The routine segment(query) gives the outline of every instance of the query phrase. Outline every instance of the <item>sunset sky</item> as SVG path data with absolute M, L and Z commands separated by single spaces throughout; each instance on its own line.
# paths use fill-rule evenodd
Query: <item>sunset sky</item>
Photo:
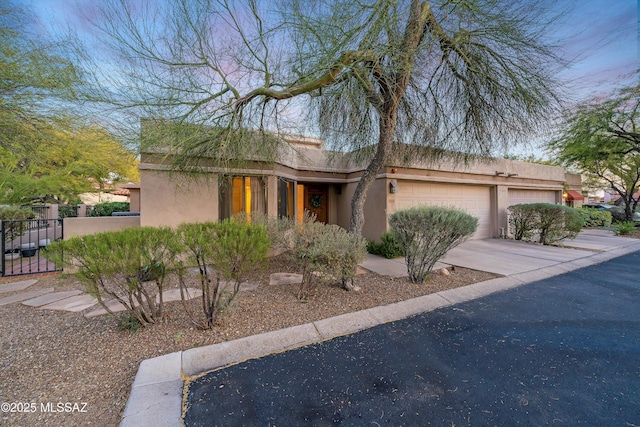
M 632 0 L 548 0 L 555 5 L 567 6 L 571 11 L 563 20 L 564 31 L 557 35 L 564 45 L 563 56 L 572 61 L 571 67 L 562 74 L 562 78 L 570 81 L 576 100 L 605 95 L 617 86 L 636 83 L 635 78 L 631 76 L 639 67 L 639 60 L 638 1 Z M 89 28 L 85 16 L 91 17 L 91 6 L 96 0 L 32 0 L 21 3 L 25 6 L 31 5 L 36 13 L 44 23 L 68 21 L 71 25 L 85 31 Z

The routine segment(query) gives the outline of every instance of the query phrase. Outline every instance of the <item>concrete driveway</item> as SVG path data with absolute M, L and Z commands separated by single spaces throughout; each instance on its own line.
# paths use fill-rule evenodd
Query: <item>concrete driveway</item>
M 626 248 L 640 243 L 638 239 L 615 236 L 610 230 L 583 230 L 575 239 L 563 241 L 562 246 L 546 246 L 518 241 L 502 239 L 469 240 L 448 252 L 436 266 L 436 268 L 451 265 L 499 274 L 505 276 L 516 276 L 525 273 L 530 273 L 540 270 L 563 272 L 562 266 L 569 262 L 583 260 L 584 265 L 592 265 L 591 258 L 598 254 L 605 253 L 620 253 Z M 362 266 L 377 273 L 397 277 L 407 276 L 406 267 L 403 258 L 388 260 L 371 254 Z

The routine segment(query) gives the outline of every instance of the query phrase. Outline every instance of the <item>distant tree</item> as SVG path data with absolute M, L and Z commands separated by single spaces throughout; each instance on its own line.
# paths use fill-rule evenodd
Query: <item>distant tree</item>
M 14 139 L 9 148 L 0 146 L 0 203 L 23 204 L 38 202 L 76 202 L 79 194 L 103 189 L 107 183 L 138 180 L 137 161 L 136 153 L 128 149 L 103 129 L 93 126 L 60 121 L 52 122 L 42 120 L 38 122 L 38 131 L 31 133 L 28 140 Z
M 491 155 L 495 149 L 529 136 L 546 123 L 556 104 L 554 79 L 560 63 L 547 42 L 552 34 L 549 3 L 532 1 L 470 0 L 383 0 L 349 1 L 337 0 L 223 1 L 216 0 L 140 1 L 113 0 L 98 3 L 103 16 L 94 20 L 103 37 L 99 45 L 102 64 L 109 59 L 105 47 L 113 48 L 114 63 L 96 68 L 103 90 L 87 94 L 87 99 L 130 109 L 134 116 L 170 119 L 179 123 L 196 123 L 216 132 L 191 132 L 175 141 L 169 152 L 178 168 L 189 169 L 201 155 L 221 161 L 246 157 L 247 153 L 275 156 L 277 139 L 242 138 L 247 129 L 291 131 L 291 117 L 298 123 L 313 123 L 332 148 L 353 153 L 355 160 L 367 165 L 352 198 L 351 232 L 362 232 L 365 197 L 377 174 L 394 159 L 434 159 L 446 153 L 462 158 Z M 156 139 L 166 144 L 168 139 L 161 135 Z
M 550 159 L 542 157 L 539 157 L 534 154 L 530 154 L 528 155 L 504 155 L 503 158 L 510 160 L 512 160 L 530 163 L 546 165 L 553 166 L 558 166 L 558 161 L 554 159 Z
M 31 30 L 37 21 L 28 11 L 12 4 L 1 3 L 0 8 L 0 146 L 7 148 L 16 139 L 25 139 L 38 130 L 38 123 L 33 121 L 33 117 L 47 117 L 50 112 L 59 112 L 60 100 L 68 99 L 73 95 L 74 87 L 79 81 L 78 74 L 64 43 L 51 43 L 43 42 L 43 37 L 34 34 Z
M 615 190 L 623 200 L 626 220 L 632 220 L 639 199 L 632 197 L 640 188 L 640 86 L 621 89 L 606 100 L 595 100 L 587 105 L 581 106 L 567 116 L 566 122 L 558 138 L 549 143 L 548 147 L 556 158 L 565 165 L 573 167 L 582 172 L 590 183 L 598 182 Z

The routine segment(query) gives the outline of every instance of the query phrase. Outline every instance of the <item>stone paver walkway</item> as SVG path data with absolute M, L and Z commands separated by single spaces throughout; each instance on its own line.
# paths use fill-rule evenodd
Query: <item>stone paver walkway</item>
M 19 291 L 23 290 L 38 282 L 34 279 L 30 279 L 11 283 L 3 285 L 0 285 L 0 294 L 12 292 Z
M 38 279 L 29 279 L 0 285 L 0 295 L 8 293 L 17 292 L 11 296 L 0 298 L 0 306 L 12 303 L 20 302 L 25 305 L 44 310 L 54 310 L 72 312 L 80 312 L 99 304 L 96 298 L 79 290 L 55 292 L 54 288 L 48 288 L 35 291 L 20 292 L 37 283 Z M 171 289 L 163 292 L 163 302 L 179 301 L 181 297 L 180 289 Z M 123 311 L 125 307 L 116 300 L 110 300 L 105 303 L 113 313 Z M 185 292 L 186 300 L 202 296 L 202 290 L 197 288 L 187 288 Z M 107 310 L 103 306 L 99 306 L 84 315 L 89 318 L 107 314 Z M 243 282 L 240 287 L 241 291 L 257 289 L 258 284 L 251 282 Z M 229 287 L 229 283 L 223 283 L 223 287 Z
M 81 294 L 79 295 L 66 298 L 60 300 L 40 307 L 39 308 L 43 310 L 55 310 L 73 312 L 79 312 L 89 308 L 97 304 L 97 299 L 91 295 L 85 294 Z
M 55 292 L 50 293 L 31 299 L 21 302 L 25 305 L 35 307 L 39 307 L 67 298 L 81 294 L 82 292 L 78 290 L 71 291 Z
M 0 306 L 16 302 L 19 302 L 37 297 L 54 291 L 54 288 L 47 288 L 40 290 L 21 293 L 0 299 Z

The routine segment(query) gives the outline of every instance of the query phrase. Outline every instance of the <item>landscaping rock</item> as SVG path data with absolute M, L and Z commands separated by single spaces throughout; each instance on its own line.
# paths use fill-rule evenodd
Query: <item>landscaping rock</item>
M 270 275 L 270 285 L 276 285 L 297 284 L 302 284 L 302 275 L 293 273 L 274 273 Z

